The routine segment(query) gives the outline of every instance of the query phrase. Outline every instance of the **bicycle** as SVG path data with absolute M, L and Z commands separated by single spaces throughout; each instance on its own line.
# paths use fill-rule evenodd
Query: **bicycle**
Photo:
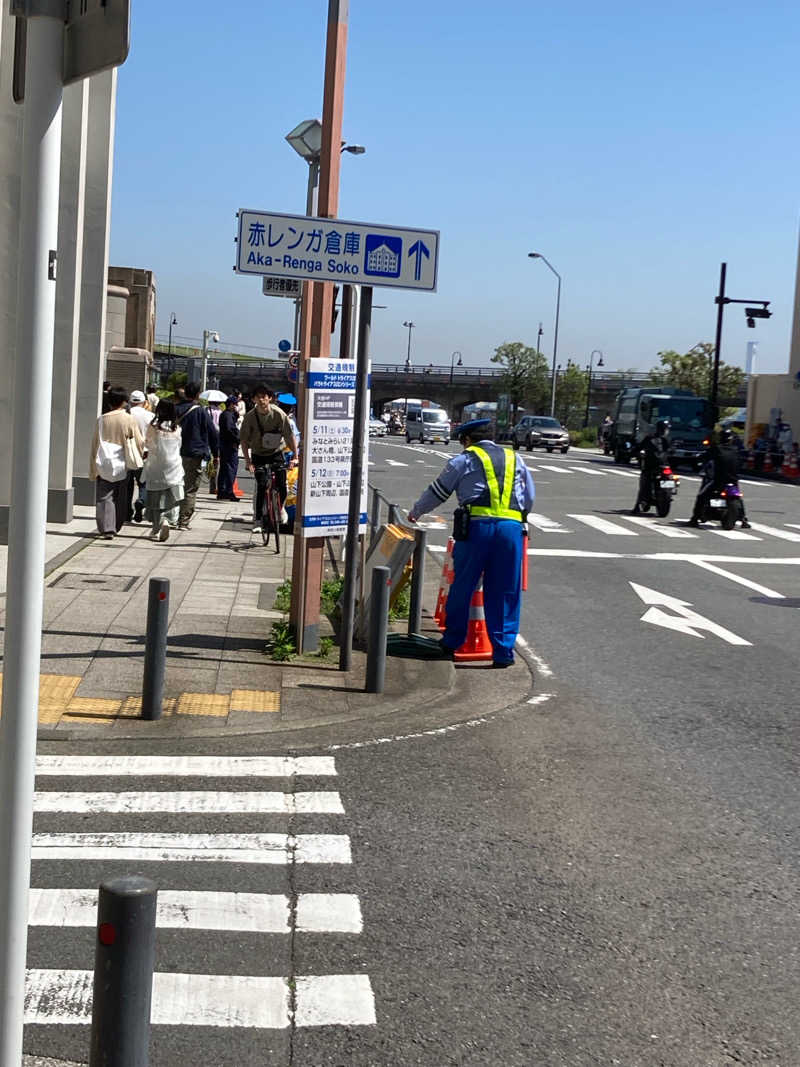
M 260 487 L 259 473 L 263 472 L 265 479 L 264 495 L 261 518 L 261 530 L 263 545 L 267 547 L 271 534 L 274 538 L 275 550 L 276 554 L 280 552 L 280 522 L 282 509 L 278 473 L 286 468 L 285 458 L 281 455 L 255 468 L 256 486 L 255 502 L 257 502 Z M 265 476 L 269 470 L 269 478 Z

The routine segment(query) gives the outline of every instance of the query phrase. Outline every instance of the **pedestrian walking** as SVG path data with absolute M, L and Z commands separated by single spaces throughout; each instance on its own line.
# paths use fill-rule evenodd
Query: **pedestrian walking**
M 476 419 L 463 424 L 456 433 L 465 451 L 452 459 L 413 506 L 407 517 L 413 524 L 423 515 L 442 504 L 455 490 L 459 505 L 454 518 L 453 580 L 446 603 L 446 627 L 441 643 L 442 654 L 449 658 L 464 644 L 467 634 L 471 599 L 482 575 L 486 624 L 493 651 L 493 668 L 504 668 L 513 665 L 515 641 L 518 635 L 521 604 L 521 569 L 524 533 L 528 513 L 534 502 L 535 490 L 530 471 L 513 450 L 494 443 L 490 419 Z
M 175 403 L 168 400 L 160 400 L 153 420 L 147 429 L 145 440 L 147 454 L 144 464 L 144 479 L 147 485 L 147 497 L 146 514 L 151 523 L 150 540 L 165 541 L 169 538 L 170 528 L 178 525 L 180 504 L 184 497 L 184 467 L 181 455 L 182 432 L 178 426 Z
M 238 421 L 238 401 L 236 395 L 230 395 L 226 402 L 225 409 L 220 416 L 219 433 L 219 470 L 217 482 L 217 496 L 218 500 L 234 501 L 238 499 L 234 493 L 234 484 L 238 471 L 240 436 Z
M 180 505 L 179 528 L 188 529 L 195 511 L 196 495 L 201 475 L 202 463 L 218 456 L 218 434 L 207 408 L 199 403 L 200 384 L 192 382 L 185 386 L 186 402 L 177 408 L 177 421 L 181 431 L 181 454 L 184 471 L 184 496 Z
M 95 481 L 96 518 L 99 535 L 105 539 L 111 540 L 120 531 L 128 516 L 130 472 L 126 458 L 126 449 L 131 450 L 131 443 L 140 456 L 144 450 L 144 441 L 136 421 L 126 409 L 128 398 L 127 391 L 120 387 L 110 387 L 107 393 L 108 412 L 98 418 L 93 435 L 89 460 L 89 478 Z
M 132 519 L 139 524 L 142 520 L 142 513 L 146 503 L 146 487 L 142 478 L 142 467 L 131 471 L 132 477 L 129 481 L 128 521 Z M 154 412 L 147 407 L 147 398 L 141 390 L 134 390 L 130 395 L 129 407 L 131 415 L 137 423 L 143 439 L 146 435 L 146 431 L 153 419 Z M 138 484 L 138 496 L 134 505 L 133 500 L 134 489 Z

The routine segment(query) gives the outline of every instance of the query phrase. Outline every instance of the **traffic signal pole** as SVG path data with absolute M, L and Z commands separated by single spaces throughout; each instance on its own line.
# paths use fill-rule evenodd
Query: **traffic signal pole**
M 327 33 L 317 216 L 325 218 L 335 218 L 338 210 L 349 0 L 329 0 Z M 298 651 L 316 651 L 319 643 L 320 598 L 323 562 L 324 537 L 304 537 L 300 509 L 301 491 L 298 500 L 292 573 L 292 596 L 290 620 L 294 628 Z M 301 332 L 301 365 L 298 380 L 299 413 L 305 434 L 300 456 L 299 483 L 303 486 L 309 467 L 309 416 L 306 403 L 306 367 L 308 359 L 315 357 L 326 358 L 330 357 L 333 310 L 333 283 L 310 282 L 305 284 Z

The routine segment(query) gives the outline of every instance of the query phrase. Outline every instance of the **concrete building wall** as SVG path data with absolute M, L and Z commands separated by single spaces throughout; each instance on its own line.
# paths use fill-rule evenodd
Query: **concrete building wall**
M 107 353 L 114 347 L 124 348 L 126 344 L 126 324 L 128 311 L 129 293 L 128 289 L 118 285 L 108 284 L 107 289 L 106 323 L 105 334 L 105 349 Z M 116 384 L 111 377 L 107 372 L 106 377 Z
M 155 276 L 149 269 L 110 266 L 108 274 L 109 285 L 123 287 L 128 290 L 126 329 L 124 344 L 130 348 L 144 349 L 152 353 L 155 347 L 156 291 Z

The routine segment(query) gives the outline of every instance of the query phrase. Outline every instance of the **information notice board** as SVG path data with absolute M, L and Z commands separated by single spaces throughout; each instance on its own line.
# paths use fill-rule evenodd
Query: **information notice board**
M 302 528 L 304 536 L 324 536 L 343 535 L 347 529 L 349 493 L 352 455 L 356 376 L 356 361 L 313 358 L 308 361 L 306 375 L 306 422 L 303 445 L 307 450 L 304 484 L 302 488 Z M 368 436 L 364 433 L 364 457 L 360 507 L 359 532 L 366 532 L 367 510 L 367 471 Z

